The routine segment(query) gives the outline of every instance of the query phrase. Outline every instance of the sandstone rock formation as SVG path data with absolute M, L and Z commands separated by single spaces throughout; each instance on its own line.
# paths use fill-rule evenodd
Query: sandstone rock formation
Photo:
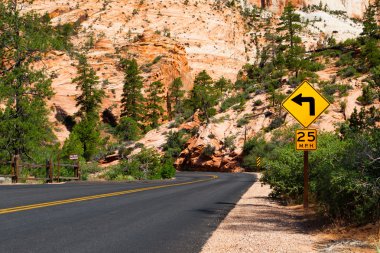
M 289 2 L 296 6 L 301 7 L 309 5 L 320 5 L 324 6 L 326 5 L 329 9 L 343 11 L 347 12 L 348 16 L 357 18 L 361 18 L 365 10 L 368 5 L 368 1 L 362 0 L 302 0 L 241 0 L 242 4 L 246 4 L 246 3 L 255 5 L 263 8 L 268 9 L 276 13 L 281 13 L 285 5 Z
M 110 108 L 114 114 L 118 115 L 124 76 L 118 65 L 119 57 L 135 57 L 140 65 L 146 87 L 151 82 L 161 79 L 166 89 L 176 77 L 181 77 L 185 85 L 185 90 L 190 90 L 196 74 L 205 69 L 215 79 L 223 76 L 234 81 L 238 72 L 244 64 L 257 60 L 257 51 L 265 45 L 265 33 L 269 31 L 275 32 L 276 25 L 287 0 L 239 0 L 234 7 L 227 7 L 224 0 L 189 0 L 186 5 L 184 1 L 164 0 L 133 0 L 129 1 L 117 0 L 78 0 L 74 1 L 62 0 L 36 0 L 31 4 L 26 4 L 24 10 L 34 10 L 40 13 L 48 13 L 52 19 L 53 24 L 72 23 L 79 24 L 78 35 L 71 38 L 76 49 L 87 49 L 86 53 L 91 64 L 100 78 L 100 85 L 106 91 L 107 97 L 103 102 L 102 109 Z M 217 114 L 209 125 L 202 125 L 195 114 L 194 120 L 174 129 L 167 123 L 152 131 L 138 141 L 148 147 L 160 149 L 165 142 L 167 132 L 199 127 L 198 134 L 192 137 L 176 163 L 179 168 L 226 171 L 239 170 L 238 165 L 244 141 L 262 131 L 273 119 L 273 113 L 268 106 L 268 99 L 264 94 L 253 95 L 241 111 L 231 110 Z M 362 25 L 349 18 L 361 18 L 368 0 L 290 0 L 299 7 L 321 4 L 331 10 L 346 11 L 348 16 L 336 15 L 327 11 L 298 12 L 305 21 L 310 21 L 309 26 L 305 28 L 302 38 L 308 50 L 317 48 L 326 43 L 327 39 L 332 36 L 338 41 L 357 37 L 362 29 Z M 48 103 L 52 111 L 50 118 L 59 141 L 63 142 L 69 135 L 69 129 L 57 119 L 57 115 L 63 112 L 68 115 L 72 115 L 78 110 L 75 106 L 75 97 L 78 93 L 75 86 L 70 80 L 76 76 L 75 59 L 63 52 L 49 52 L 38 67 L 45 68 L 53 78 L 54 98 Z M 335 123 L 345 119 L 337 101 L 314 127 L 321 129 L 332 131 Z M 357 105 L 355 101 L 360 94 L 360 84 L 350 83 L 354 88 L 350 91 L 345 114 L 349 115 Z M 254 5 L 263 8 L 255 23 L 249 23 L 241 12 L 245 8 L 250 8 Z M 327 80 L 338 70 L 329 68 L 318 73 L 322 79 Z M 237 121 L 244 117 L 249 118 L 249 123 L 242 127 L 237 127 Z M 214 149 L 212 155 L 205 154 L 206 145 L 212 145 Z M 225 147 L 226 138 L 232 139 L 233 150 Z M 253 102 L 259 99 L 265 102 L 260 106 L 254 106 Z M 285 120 L 290 124 L 295 121 L 287 115 Z

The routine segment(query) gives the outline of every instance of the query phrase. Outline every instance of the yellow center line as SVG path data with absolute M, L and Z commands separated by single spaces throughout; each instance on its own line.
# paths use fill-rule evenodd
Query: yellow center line
M 165 185 L 148 187 L 129 190 L 115 192 L 95 195 L 82 197 L 74 198 L 63 200 L 49 202 L 27 205 L 14 207 L 10 208 L 0 209 L 0 215 L 5 214 L 17 212 L 46 207 L 66 204 L 91 200 L 111 197 L 129 194 L 132 193 L 145 191 L 163 188 L 193 184 L 213 180 L 219 177 L 211 174 L 210 178 L 199 180 L 188 182 L 171 184 Z

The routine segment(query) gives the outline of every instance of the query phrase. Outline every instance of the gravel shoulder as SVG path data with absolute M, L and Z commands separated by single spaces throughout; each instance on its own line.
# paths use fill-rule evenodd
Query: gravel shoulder
M 311 234 L 310 219 L 305 218 L 309 215 L 304 213 L 302 209 L 285 207 L 269 199 L 268 195 L 271 191 L 269 186 L 256 182 L 250 188 L 231 211 L 214 232 L 202 249 L 201 253 L 219 253 L 232 252 L 237 253 L 258 252 L 262 253 L 267 252 L 317 252 L 313 247 L 317 240 L 315 235 Z M 256 173 L 257 177 L 260 178 L 260 174 Z

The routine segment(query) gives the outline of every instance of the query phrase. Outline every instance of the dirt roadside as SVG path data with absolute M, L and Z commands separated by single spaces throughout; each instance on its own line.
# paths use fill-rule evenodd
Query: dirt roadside
M 363 230 L 361 236 L 353 230 L 350 232 L 346 230 L 328 229 L 325 228 L 325 224 L 312 212 L 304 212 L 301 206 L 284 206 L 268 198 L 270 191 L 269 186 L 256 182 L 252 186 L 244 195 L 219 226 L 209 239 L 202 249 L 202 253 L 224 253 L 228 252 L 235 253 L 260 252 L 260 253 L 271 252 L 292 252 L 296 253 L 301 252 L 366 252 L 376 252 L 374 244 L 369 243 L 378 240 L 378 238 L 369 240 L 369 234 L 374 234 L 376 230 L 374 226 Z M 258 179 L 261 175 L 256 173 Z

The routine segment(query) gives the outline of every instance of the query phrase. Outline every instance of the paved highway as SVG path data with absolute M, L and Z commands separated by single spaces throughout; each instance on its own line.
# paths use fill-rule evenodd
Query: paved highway
M 51 253 L 66 252 L 124 252 L 153 253 L 157 252 L 174 253 L 199 252 L 203 245 L 224 217 L 255 180 L 254 176 L 249 174 L 231 174 L 182 172 L 177 175 L 175 180 L 144 182 L 91 183 L 87 182 L 71 183 L 56 185 L 30 185 L 0 186 L 0 252 L 47 252 Z

